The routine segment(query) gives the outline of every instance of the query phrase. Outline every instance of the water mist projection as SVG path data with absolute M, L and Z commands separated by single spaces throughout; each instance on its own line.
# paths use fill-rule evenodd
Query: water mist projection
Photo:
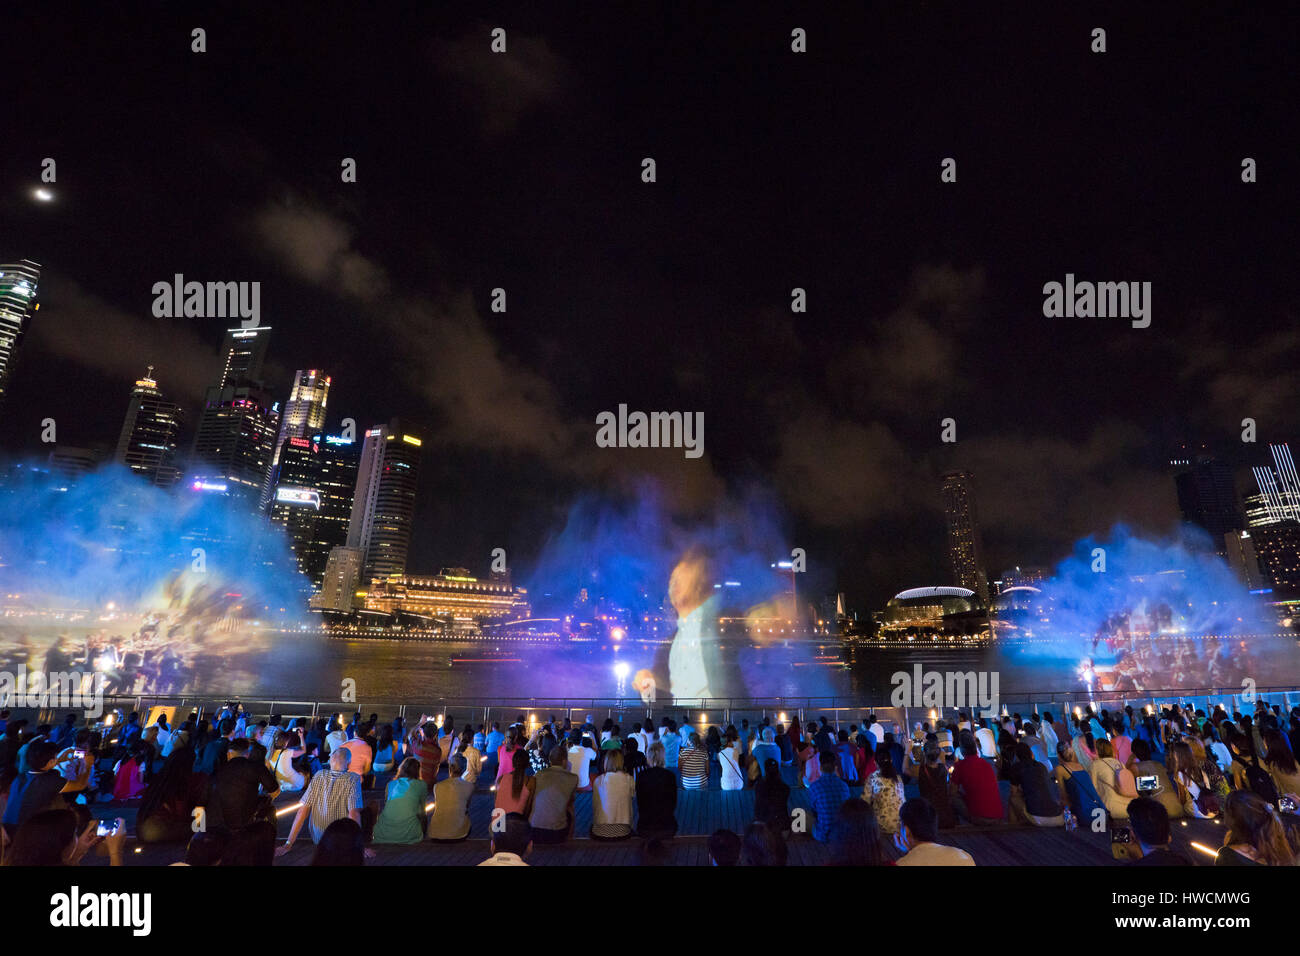
M 1021 666 L 1041 662 L 1045 675 L 1071 671 L 1071 688 L 1096 692 L 1151 692 L 1205 688 L 1240 688 L 1246 679 L 1261 687 L 1296 683 L 1300 678 L 1300 654 L 1293 633 L 1283 629 L 1270 606 L 1258 595 L 1250 595 L 1224 560 L 1201 548 L 1191 550 L 1182 542 L 1144 540 L 1117 526 L 1106 539 L 1084 539 L 1058 568 L 1029 607 L 1006 623 L 1026 638 L 997 651 Z
M 645 484 L 629 499 L 617 502 L 586 495 L 571 507 L 564 527 L 547 542 L 527 579 L 537 613 L 555 616 L 573 636 L 587 635 L 600 652 L 540 670 L 539 694 L 583 693 L 583 688 L 606 687 L 613 668 L 619 695 L 659 702 L 710 697 L 843 694 L 845 677 L 809 639 L 815 619 L 812 596 L 823 593 L 815 559 L 808 559 L 806 572 L 791 567 L 792 544 L 773 499 L 757 491 L 721 503 L 711 513 L 691 519 L 674 517 L 655 485 Z
M 265 643 L 257 624 L 291 622 L 303 604 L 305 580 L 293 570 L 294 560 L 280 531 L 221 497 L 179 486 L 173 489 L 155 488 L 120 466 L 107 466 L 67 483 L 41 466 L 26 464 L 9 467 L 0 516 L 0 653 L 9 672 L 23 666 L 46 672 L 97 670 L 106 676 L 106 693 L 179 693 L 197 690 L 241 692 L 253 682 L 254 660 Z

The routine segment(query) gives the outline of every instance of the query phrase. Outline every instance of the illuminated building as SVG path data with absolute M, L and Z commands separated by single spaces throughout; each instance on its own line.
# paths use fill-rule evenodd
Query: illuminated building
M 982 545 L 979 530 L 972 475 L 964 470 L 947 474 L 942 477 L 941 491 L 947 527 L 948 551 L 954 579 L 964 587 L 974 592 L 985 605 L 988 601 L 988 585 L 983 563 Z
M 938 586 L 908 589 L 898 593 L 888 602 L 881 617 L 881 625 L 877 635 L 879 639 L 894 642 L 981 643 L 989 638 L 989 620 L 986 606 L 971 588 Z
M 357 605 L 364 555 L 360 549 L 341 546 L 330 551 L 320 585 L 320 589 L 310 602 L 313 608 L 329 611 L 350 612 Z
M 1269 444 L 1275 467 L 1257 466 L 1252 469 L 1260 493 L 1246 497 L 1248 527 L 1252 528 L 1292 521 L 1300 521 L 1300 481 L 1288 444 Z
M 218 388 L 245 381 L 260 381 L 271 327 L 267 326 L 259 326 L 252 328 L 234 328 L 226 330 L 221 349 L 222 368 Z
M 277 474 L 281 451 L 289 438 L 301 439 L 318 434 L 324 427 L 328 395 L 331 379 L 319 370 L 311 369 L 296 371 L 289 398 L 281 410 L 279 435 L 276 440 L 261 504 L 266 505 L 279 478 Z
M 440 574 L 428 576 L 409 576 L 398 574 L 373 580 L 368 590 L 365 603 L 367 609 L 390 613 L 398 612 L 432 618 L 481 621 L 527 619 L 530 613 L 526 590 L 499 579 L 480 580 L 463 569 L 443 569 Z
M 413 516 L 422 442 L 419 437 L 403 429 L 399 421 L 367 430 L 361 455 L 346 546 L 359 549 L 364 553 L 363 582 L 405 573 Z
M 1287 521 L 1253 529 L 1250 534 L 1260 571 L 1265 581 L 1275 589 L 1284 589 L 1300 590 L 1300 522 Z
M 244 499 L 255 507 L 260 499 L 274 450 L 275 439 L 279 430 L 280 408 L 259 379 L 270 327 L 260 327 L 228 329 L 222 345 L 220 383 L 207 389 L 199 418 L 187 483 L 192 490 L 219 493 Z
M 270 501 L 269 519 L 285 529 L 297 561 L 298 570 L 309 578 L 314 587 L 321 586 L 332 549 L 346 544 L 357 470 L 354 444 L 333 436 L 316 435 L 312 438 L 290 437 L 283 443 L 278 470 L 279 478 Z
M 1263 573 L 1256 553 L 1252 532 L 1247 530 L 1225 532 L 1225 553 L 1229 565 L 1242 583 L 1250 590 L 1258 590 L 1269 584 Z
M 175 462 L 177 437 L 180 426 L 181 410 L 179 406 L 164 399 L 153 377 L 153 366 L 149 366 L 146 376 L 135 382 L 114 457 L 115 462 L 127 466 L 136 474 L 161 487 L 171 487 L 179 479 L 179 470 Z
M 23 260 L 19 263 L 0 265 L 0 405 L 2 405 L 7 392 L 18 348 L 29 324 L 32 314 L 39 309 L 37 294 L 41 265 L 29 260 Z

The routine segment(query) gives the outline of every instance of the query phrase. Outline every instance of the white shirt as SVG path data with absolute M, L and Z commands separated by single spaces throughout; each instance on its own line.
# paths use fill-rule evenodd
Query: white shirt
M 597 758 L 597 753 L 589 747 L 573 747 L 568 752 L 568 770 L 579 777 L 578 788 L 582 789 L 588 787 L 590 783 L 589 771 L 591 761 Z
M 876 746 L 884 743 L 885 728 L 878 722 L 871 724 L 869 731 L 873 735 Z
M 674 698 L 683 699 L 708 698 L 713 696 L 708 686 L 708 676 L 705 669 L 701 636 L 702 625 L 706 608 L 711 602 L 707 601 L 678 620 L 677 632 L 670 649 L 669 660 L 670 692 Z
M 345 731 L 341 730 L 336 730 L 328 735 L 325 741 L 326 746 L 325 753 L 328 754 L 339 747 L 346 743 L 348 738 Z
M 635 781 L 631 775 L 623 772 L 606 772 L 597 777 L 593 783 L 593 824 L 628 825 L 632 824 Z
M 517 855 L 512 853 L 502 852 L 498 852 L 492 857 L 478 864 L 478 866 L 529 866 Z

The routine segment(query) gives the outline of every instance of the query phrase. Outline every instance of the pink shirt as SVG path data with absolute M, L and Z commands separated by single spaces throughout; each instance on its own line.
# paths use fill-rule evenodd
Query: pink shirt
M 1120 735 L 1113 738 L 1112 745 L 1116 759 L 1123 765 L 1127 765 L 1130 757 L 1132 742 L 1131 738 L 1125 735 Z
M 515 799 L 512 795 L 512 787 L 513 781 L 509 773 L 504 779 L 500 780 L 497 786 L 495 797 L 495 807 L 503 810 L 507 813 L 523 813 L 530 796 L 530 791 L 525 778 L 525 785 L 521 788 L 519 798 Z
M 513 772 L 513 755 L 514 751 L 509 743 L 503 743 L 497 752 L 498 762 L 498 771 L 495 783 L 500 784 L 502 778 L 507 776 Z
M 373 761 L 373 753 L 368 743 L 363 738 L 354 738 L 341 745 L 341 749 L 349 750 L 350 756 L 347 771 L 363 776 L 371 772 Z

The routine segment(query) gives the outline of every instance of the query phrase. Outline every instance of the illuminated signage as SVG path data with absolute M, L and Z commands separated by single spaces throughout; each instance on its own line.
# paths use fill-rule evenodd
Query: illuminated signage
M 289 486 L 281 486 L 276 489 L 276 500 L 287 504 L 304 505 L 309 505 L 318 510 L 320 506 L 320 493 L 317 489 Z
M 200 480 L 195 480 L 192 484 L 192 490 L 210 492 L 226 492 L 228 487 L 225 482 L 212 482 Z
M 307 439 L 292 437 L 289 440 L 290 445 L 294 447 L 306 448 L 311 447 L 311 443 Z
M 422 441 L 415 437 L 407 435 L 403 435 L 402 440 L 406 443 L 419 447 L 422 445 Z

